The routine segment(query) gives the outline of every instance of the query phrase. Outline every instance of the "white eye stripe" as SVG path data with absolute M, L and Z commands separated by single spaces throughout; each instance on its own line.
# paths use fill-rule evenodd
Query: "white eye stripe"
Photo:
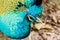
M 33 22 L 34 19 L 36 22 L 36 18 L 30 15 L 27 15 L 28 19 Z

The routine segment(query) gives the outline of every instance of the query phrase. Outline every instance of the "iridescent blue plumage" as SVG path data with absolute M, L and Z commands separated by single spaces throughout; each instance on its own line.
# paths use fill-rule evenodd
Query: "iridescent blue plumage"
M 38 5 L 37 6 L 42 4 L 42 0 L 24 0 L 24 5 L 28 8 L 34 5 Z
M 30 24 L 31 22 L 27 20 L 26 13 L 27 12 L 23 12 L 17 11 L 16 12 L 12 11 L 13 12 L 6 12 L 4 15 L 0 16 L 0 30 L 6 35 L 11 38 L 15 38 L 15 39 L 19 38 L 20 39 L 24 38 L 28 36 L 30 32 Z
M 28 8 L 32 6 L 34 4 L 35 0 L 24 0 L 24 3 L 26 6 Z
M 41 16 L 43 11 L 44 11 L 44 7 L 42 5 L 38 6 L 34 5 L 33 6 L 29 8 L 28 15 L 30 15 L 36 19 L 36 17 L 37 17 Z

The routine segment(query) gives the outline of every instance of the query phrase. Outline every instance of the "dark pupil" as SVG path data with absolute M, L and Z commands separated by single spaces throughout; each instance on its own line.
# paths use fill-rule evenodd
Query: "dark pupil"
M 38 5 L 37 6 L 41 5 L 42 1 L 43 0 L 36 0 L 34 4 Z

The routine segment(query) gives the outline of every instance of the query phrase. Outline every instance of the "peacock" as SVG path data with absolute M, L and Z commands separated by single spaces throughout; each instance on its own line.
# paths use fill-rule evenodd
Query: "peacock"
M 13 0 L 13 1 L 12 0 L 7 0 L 7 1 L 6 0 L 3 0 L 6 1 L 6 2 L 9 1 L 10 2 L 10 5 L 9 4 L 9 3 L 5 5 L 5 4 L 3 6 L 9 5 L 10 7 L 6 7 L 6 9 L 0 13 L 0 29 L 2 33 L 4 33 L 4 35 L 8 36 L 9 38 L 13 38 L 13 39 L 23 39 L 24 38 L 26 38 L 30 34 L 31 31 L 31 24 L 33 24 L 36 20 L 39 20 L 36 18 L 42 15 L 43 10 L 44 11 L 44 7 L 42 6 L 42 0 L 19 0 L 17 1 L 17 0 Z M 32 21 L 29 20 L 28 15 L 30 18 L 32 18 Z M 9 10 L 9 8 L 11 9 Z M 8 9 L 7 11 L 6 9 Z M 14 1 L 16 1 L 14 2 Z M 3 2 L 3 1 L 2 1 Z M 5 2 L 4 2 L 5 3 Z M 11 5 L 11 6 L 10 5 Z M 12 8 L 13 7 L 13 8 Z M 1 9 L 2 10 L 2 9 Z M 22 10 L 22 11 L 21 10 Z

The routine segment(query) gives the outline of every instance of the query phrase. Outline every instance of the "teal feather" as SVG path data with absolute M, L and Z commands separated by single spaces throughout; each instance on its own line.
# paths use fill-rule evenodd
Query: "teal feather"
M 44 10 L 44 8 L 41 4 L 40 6 L 33 5 L 33 6 L 29 8 L 28 15 L 32 15 L 30 16 L 34 17 L 35 20 L 37 18 L 35 17 L 40 17 L 42 14 Z
M 21 12 L 19 11 L 15 12 L 11 11 L 13 12 L 6 12 L 4 15 L 0 16 L 0 30 L 6 35 L 11 38 L 20 39 L 24 38 L 28 36 L 30 32 L 30 23 L 32 23 L 28 21 L 26 16 L 26 12 Z
M 35 1 L 36 0 L 24 0 L 24 3 L 27 8 L 31 7 Z

